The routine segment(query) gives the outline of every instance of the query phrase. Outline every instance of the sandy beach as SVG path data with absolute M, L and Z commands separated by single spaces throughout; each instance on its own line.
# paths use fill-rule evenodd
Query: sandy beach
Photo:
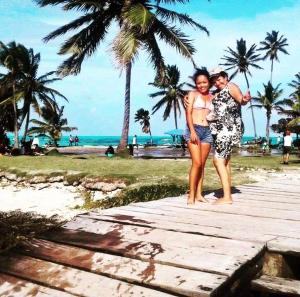
M 61 186 L 53 186 L 41 189 L 25 188 L 17 188 L 12 185 L 0 188 L 0 211 L 7 212 L 7 211 L 20 210 L 24 212 L 35 212 L 49 217 L 53 215 L 58 215 L 61 219 L 68 220 L 73 218 L 77 213 L 83 212 L 82 210 L 74 209 L 76 205 L 82 205 L 83 200 L 78 193 L 70 191 L 67 187 Z

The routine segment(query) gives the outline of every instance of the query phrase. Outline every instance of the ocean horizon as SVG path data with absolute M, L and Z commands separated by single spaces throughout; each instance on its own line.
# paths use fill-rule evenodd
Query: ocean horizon
M 79 141 L 79 146 L 105 147 L 110 145 L 114 147 L 118 145 L 121 137 L 119 136 L 96 136 L 78 135 Z M 172 136 L 166 135 L 161 136 L 152 136 L 153 142 L 156 145 L 161 146 L 165 146 L 174 144 Z M 137 135 L 137 141 L 139 145 L 144 145 L 150 142 L 150 137 L 142 135 Z M 59 146 L 69 146 L 69 135 L 64 135 L 59 142 Z M 49 142 L 49 138 L 40 135 L 39 140 L 39 145 L 42 146 Z M 254 136 L 242 136 L 242 144 L 246 142 L 254 139 Z M 278 135 L 270 137 L 272 144 L 278 144 Z M 128 136 L 128 144 L 132 143 L 133 136 Z M 14 138 L 11 133 L 8 136 L 12 144 Z M 75 137 L 75 134 L 71 136 Z M 281 139 L 282 141 L 282 136 Z

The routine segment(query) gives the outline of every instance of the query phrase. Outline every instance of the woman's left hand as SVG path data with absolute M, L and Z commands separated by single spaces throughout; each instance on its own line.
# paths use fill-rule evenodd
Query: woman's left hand
M 246 90 L 248 91 L 244 94 L 246 95 L 243 95 L 243 104 L 247 104 L 251 99 L 251 95 L 249 90 Z

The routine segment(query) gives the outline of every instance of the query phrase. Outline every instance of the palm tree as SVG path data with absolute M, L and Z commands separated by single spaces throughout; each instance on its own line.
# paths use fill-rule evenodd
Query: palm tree
M 245 78 L 248 90 L 250 89 L 249 83 L 247 75 L 251 76 L 250 67 L 253 67 L 257 69 L 263 69 L 255 63 L 261 60 L 260 55 L 256 53 L 256 44 L 252 44 L 250 48 L 247 51 L 246 41 L 242 38 L 236 42 L 236 51 L 229 47 L 226 51 L 230 56 L 225 56 L 221 58 L 227 62 L 220 65 L 227 66 L 226 70 L 234 70 L 234 72 L 229 79 L 231 79 L 239 73 L 243 74 Z M 256 139 L 257 137 L 256 126 L 254 114 L 251 101 L 250 100 L 250 105 L 251 109 L 253 125 L 254 129 L 254 135 Z
M 137 111 L 135 115 L 135 122 L 139 122 L 140 123 L 142 127 L 142 131 L 147 134 L 149 133 L 150 134 L 150 138 L 151 144 L 153 143 L 151 130 L 150 123 L 150 118 L 149 111 L 142 108 L 138 110 Z
M 261 51 L 265 51 L 265 56 L 261 59 L 266 60 L 268 57 L 271 61 L 271 72 L 270 81 L 272 84 L 273 68 L 274 60 L 278 61 L 279 63 L 278 53 L 281 52 L 285 54 L 289 54 L 285 48 L 287 46 L 288 46 L 287 40 L 282 34 L 279 38 L 279 31 L 274 30 L 270 33 L 267 32 L 267 36 L 266 36 L 264 41 L 260 42 L 261 46 L 258 50 Z
M 0 129 L 2 129 L 4 134 L 4 131 L 14 132 L 14 111 L 13 106 L 12 104 L 8 105 L 3 105 L 2 103 L 7 97 L 11 97 L 12 95 L 12 88 L 7 85 L 2 85 L 0 81 Z M 0 77 L 2 76 L 0 73 Z
M 26 49 L 23 45 L 12 42 L 6 45 L 0 41 L 0 65 L 6 68 L 8 71 L 5 75 L 1 74 L 1 85 L 3 86 L 7 85 L 11 87 L 12 91 L 12 98 L 11 102 L 13 107 L 14 113 L 14 148 L 19 148 L 18 130 L 19 131 L 18 119 L 18 114 L 17 101 L 19 99 L 16 95 L 16 90 L 17 84 L 23 74 L 22 71 L 22 67 L 25 57 L 26 53 Z
M 148 95 L 152 98 L 160 97 L 160 100 L 153 106 L 152 111 L 152 115 L 165 105 L 165 110 L 163 116 L 164 121 L 169 117 L 173 108 L 174 114 L 175 126 L 176 130 L 178 128 L 177 119 L 178 113 L 181 114 L 181 107 L 183 107 L 183 98 L 187 92 L 182 89 L 185 83 L 179 83 L 180 79 L 180 73 L 176 65 L 168 65 L 166 68 L 163 81 L 160 77 L 156 77 L 153 83 L 149 83 L 160 90 L 160 91 Z
M 31 127 L 28 132 L 29 135 L 36 134 L 40 134 L 48 136 L 54 143 L 57 147 L 63 131 L 64 132 L 69 132 L 78 129 L 75 127 L 71 127 L 67 126 L 68 124 L 67 119 L 63 118 L 63 114 L 64 106 L 60 108 L 56 105 L 54 106 L 50 104 L 47 104 L 41 108 L 41 116 L 43 117 L 44 121 L 34 119 L 29 121 L 36 126 Z
M 295 127 L 300 124 L 300 90 L 297 92 L 292 93 L 288 99 L 285 99 L 285 104 L 288 108 L 282 110 L 280 113 L 288 116 L 288 121 L 289 119 L 288 126 L 291 127 Z
M 50 33 L 45 39 L 45 42 L 74 30 L 80 30 L 71 37 L 62 45 L 59 54 L 72 54 L 59 68 L 59 72 L 63 75 L 76 74 L 80 72 L 81 66 L 84 59 L 92 55 L 110 30 L 112 23 L 116 23 L 119 27 L 119 31 L 112 44 L 112 51 L 121 68 L 125 70 L 126 75 L 125 96 L 125 107 L 122 134 L 118 150 L 124 150 L 128 142 L 129 121 L 130 115 L 130 95 L 131 73 L 132 65 L 139 52 L 143 49 L 149 54 L 150 60 L 157 72 L 162 73 L 164 68 L 164 61 L 157 40 L 158 39 L 173 47 L 182 55 L 191 60 L 195 50 L 187 36 L 176 26 L 176 22 L 185 25 L 189 25 L 208 33 L 207 29 L 196 22 L 187 15 L 173 11 L 159 5 L 164 4 L 186 3 L 189 1 L 175 0 L 109 0 L 97 1 L 83 0 L 79 1 L 69 0 L 35 0 L 39 6 L 56 5 L 62 5 L 64 10 L 74 10 L 82 12 L 82 16 Z
M 256 97 L 252 98 L 253 102 L 254 102 L 253 107 L 260 108 L 264 108 L 266 112 L 267 121 L 266 126 L 266 135 L 267 143 L 269 143 L 269 135 L 270 123 L 271 115 L 273 110 L 276 110 L 280 112 L 283 111 L 283 106 L 285 105 L 285 101 L 284 100 L 280 100 L 280 96 L 282 95 L 283 89 L 279 89 L 280 85 L 279 83 L 275 88 L 274 88 L 271 83 L 269 81 L 267 85 L 263 84 L 264 88 L 264 92 L 263 94 L 258 91 L 258 97 Z
M 293 96 L 295 94 L 300 93 L 300 72 L 299 72 L 295 75 L 295 79 L 291 81 L 292 82 L 287 85 L 291 87 L 294 88 L 294 92 L 290 95 Z
M 20 90 L 20 94 L 24 100 L 22 111 L 21 125 L 26 116 L 26 120 L 23 139 L 25 139 L 27 134 L 30 117 L 30 109 L 32 105 L 34 109 L 39 115 L 41 112 L 40 103 L 56 106 L 56 97 L 59 97 L 67 101 L 68 101 L 66 97 L 56 90 L 47 86 L 48 85 L 62 79 L 52 76 L 56 73 L 53 71 L 49 72 L 38 77 L 38 71 L 40 60 L 40 54 L 34 54 L 33 50 L 29 48 L 28 55 L 28 59 L 26 64 L 24 65 L 23 70 L 25 77 L 23 78 L 19 88 Z
M 25 140 L 27 135 L 29 122 L 30 118 L 30 110 L 32 106 L 39 115 L 41 112 L 40 102 L 46 104 L 56 105 L 56 96 L 60 97 L 66 100 L 68 99 L 55 89 L 47 87 L 47 85 L 56 81 L 61 80 L 60 78 L 52 77 L 55 72 L 49 72 L 39 77 L 38 76 L 38 71 L 40 60 L 40 54 L 34 54 L 33 49 L 27 49 L 24 47 L 23 51 L 22 66 L 20 70 L 21 75 L 16 86 L 15 91 L 16 92 L 14 96 L 9 96 L 0 104 L 9 104 L 17 100 L 23 99 L 23 106 L 21 109 L 21 117 L 19 127 L 21 127 L 24 120 L 26 117 L 23 139 Z

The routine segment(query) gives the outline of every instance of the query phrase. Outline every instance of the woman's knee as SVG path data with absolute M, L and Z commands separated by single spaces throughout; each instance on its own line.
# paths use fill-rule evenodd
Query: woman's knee
M 195 160 L 192 160 L 192 165 L 195 169 L 196 168 L 200 169 L 202 166 L 202 164 L 201 160 L 197 160 L 199 159 Z

